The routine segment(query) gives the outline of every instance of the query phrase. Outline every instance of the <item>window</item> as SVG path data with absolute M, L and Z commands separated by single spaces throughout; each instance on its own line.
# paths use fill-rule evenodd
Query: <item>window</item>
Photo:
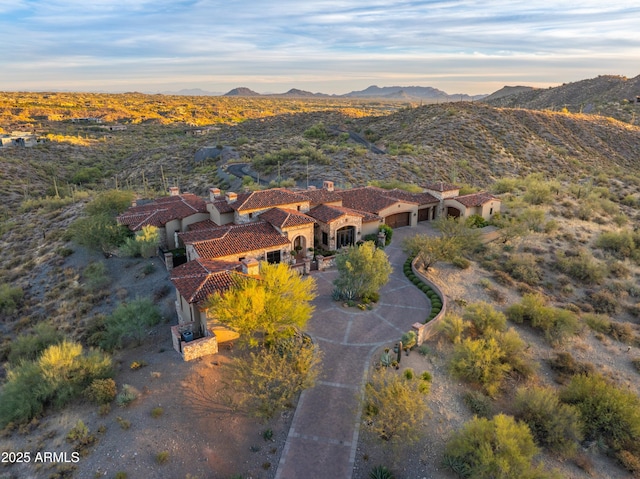
M 328 234 L 326 232 L 322 232 L 322 244 L 328 246 Z
M 276 263 L 280 263 L 281 259 L 281 253 L 280 249 L 275 251 L 267 252 L 266 257 L 268 263 L 272 264 Z
M 301 205 L 297 205 L 297 211 L 300 211 L 301 209 Z
M 494 214 L 493 213 L 493 208 L 490 208 L 490 215 Z
M 248 215 L 249 219 L 252 219 L 253 217 L 253 213 L 249 213 Z

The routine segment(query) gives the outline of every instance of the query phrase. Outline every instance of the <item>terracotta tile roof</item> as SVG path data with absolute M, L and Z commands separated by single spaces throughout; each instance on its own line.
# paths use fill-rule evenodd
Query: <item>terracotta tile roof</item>
M 376 213 L 396 203 L 398 200 L 385 194 L 385 190 L 380 188 L 367 186 L 367 187 L 356 188 L 348 190 L 343 190 L 339 192 L 343 202 L 343 206 L 349 208 L 361 211 L 366 211 L 372 213 Z
M 441 182 L 436 182 L 428 183 L 425 188 L 435 191 L 442 192 L 458 190 L 460 189 L 460 187 L 453 184 L 447 183 L 440 181 Z
M 197 213 L 207 213 L 206 204 L 203 199 L 195 195 L 186 193 L 180 195 L 164 197 L 143 205 L 132 207 L 117 217 L 117 220 L 120 224 L 128 226 L 131 231 L 139 231 L 143 226 L 149 225 L 161 227 L 171 220 L 182 219 Z
M 234 211 L 234 210 L 231 206 L 226 200 L 227 199 L 217 199 L 212 203 L 215 208 L 222 214 L 226 213 L 230 213 Z
M 365 214 L 351 209 L 339 206 L 327 205 L 322 204 L 314 207 L 308 213 L 308 215 L 324 223 L 330 223 L 344 216 L 349 215 L 364 218 Z
M 281 229 L 289 227 L 298 226 L 315 223 L 315 220 L 311 217 L 296 210 L 281 208 L 273 208 L 264 212 L 259 215 L 260 219 L 264 220 Z
M 288 239 L 276 231 L 272 225 L 263 221 L 253 223 L 234 225 L 227 225 L 216 228 L 185 233 L 180 236 L 186 244 L 192 244 L 199 257 L 213 259 L 251 251 L 275 248 L 291 244 Z
M 200 303 L 207 299 L 207 297 L 216 292 L 224 292 L 236 283 L 240 278 L 246 277 L 239 272 L 240 267 L 240 263 L 234 262 L 225 262 L 199 258 L 195 260 L 188 262 L 173 269 L 171 273 L 171 280 L 180 294 L 186 299 L 188 303 Z
M 297 193 L 309 199 L 311 207 L 312 206 L 320 204 L 337 202 L 341 202 L 341 197 L 339 191 L 329 191 L 325 189 L 317 189 L 315 190 L 308 190 L 298 191 Z
M 193 231 L 206 229 L 210 229 L 220 226 L 216 224 L 216 223 L 209 219 L 202 221 L 191 224 L 187 226 L 187 231 Z
M 397 189 L 386 190 L 387 195 L 405 202 L 414 203 L 421 205 L 433 203 L 439 203 L 439 200 L 434 196 L 429 193 L 424 192 L 420 193 L 411 193 L 403 190 Z
M 472 207 L 481 206 L 485 204 L 490 201 L 499 200 L 498 198 L 489 193 L 485 192 L 470 194 L 453 198 L 452 199 L 457 201 L 462 204 L 466 207 Z
M 236 201 L 229 203 L 231 207 L 239 212 L 273 207 L 290 204 L 308 202 L 309 200 L 304 196 L 293 192 L 284 188 L 271 188 L 273 189 L 261 190 L 248 193 L 238 194 Z

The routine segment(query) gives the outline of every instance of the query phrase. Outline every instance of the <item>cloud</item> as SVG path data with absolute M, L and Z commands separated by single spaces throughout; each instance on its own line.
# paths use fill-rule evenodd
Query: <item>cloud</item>
M 0 70 L 0 89 L 17 89 L 22 81 L 47 87 L 46 81 L 93 82 L 99 71 L 104 85 L 125 82 L 128 75 L 132 84 L 141 85 L 151 77 L 160 76 L 165 82 L 221 78 L 244 79 L 260 84 L 303 81 L 314 75 L 318 88 L 324 83 L 336 87 L 336 76 L 382 83 L 383 78 L 432 79 L 434 75 L 463 83 L 465 79 L 501 75 L 506 79 L 543 72 L 551 83 L 580 79 L 583 74 L 626 73 L 634 68 L 640 53 L 640 37 L 636 34 L 640 0 L 612 3 L 599 1 L 445 0 L 440 1 L 374 0 L 366 2 L 327 0 L 308 2 L 285 0 L 267 4 L 262 0 L 241 0 L 214 1 L 132 0 L 125 2 L 114 0 L 31 0 L 0 0 L 0 44 L 13 54 L 7 60 L 11 68 Z M 39 83 L 25 75 L 37 67 L 41 73 Z

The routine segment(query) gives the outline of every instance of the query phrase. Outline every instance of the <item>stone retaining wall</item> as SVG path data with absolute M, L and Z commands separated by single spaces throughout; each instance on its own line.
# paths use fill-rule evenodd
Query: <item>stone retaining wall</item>
M 440 298 L 442 303 L 442 307 L 440 311 L 432 320 L 427 323 L 419 323 L 417 322 L 412 325 L 413 330 L 416 332 L 417 338 L 416 346 L 420 345 L 434 334 L 438 323 L 444 318 L 447 306 L 447 299 L 438 286 L 430 280 L 421 272 L 415 266 L 417 260 L 417 256 L 411 263 L 411 267 L 414 274 L 423 282 L 429 286 Z

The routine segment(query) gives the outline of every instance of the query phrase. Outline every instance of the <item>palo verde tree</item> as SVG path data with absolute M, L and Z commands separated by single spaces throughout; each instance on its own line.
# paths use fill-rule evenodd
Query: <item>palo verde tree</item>
M 368 241 L 358 246 L 352 246 L 336 257 L 336 264 L 339 275 L 334 282 L 335 288 L 346 296 L 352 296 L 352 299 L 359 298 L 378 292 L 381 287 L 386 284 L 392 271 L 392 267 L 386 254 L 382 249 L 377 248 L 373 242 Z
M 261 263 L 260 279 L 246 278 L 239 279 L 235 285 L 223 293 L 216 292 L 207 300 L 207 312 L 211 317 L 235 330 L 252 346 L 259 345 L 261 335 L 265 340 L 274 341 L 293 336 L 303 328 L 312 315 L 314 308 L 311 302 L 315 297 L 316 286 L 313 278 L 303 277 L 283 263 L 277 264 Z

